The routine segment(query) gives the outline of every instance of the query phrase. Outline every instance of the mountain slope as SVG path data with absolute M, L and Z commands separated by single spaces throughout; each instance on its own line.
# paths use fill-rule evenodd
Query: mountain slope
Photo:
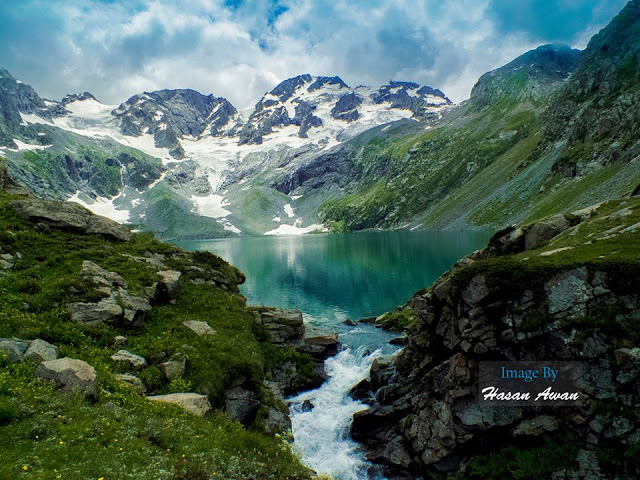
M 450 112 L 429 131 L 390 140 L 379 139 L 364 146 L 362 156 L 352 161 L 361 165 L 364 175 L 346 187 L 346 196 L 324 203 L 320 209 L 322 219 L 335 229 L 388 228 L 492 228 L 542 217 L 559 209 L 573 209 L 630 192 L 640 178 L 639 139 L 640 119 L 635 108 L 640 77 L 636 62 L 639 53 L 638 32 L 640 23 L 639 2 L 633 0 L 606 28 L 596 35 L 582 54 L 563 46 L 548 45 L 526 53 L 509 64 L 482 76 L 474 87 L 470 100 Z
M 5 169 L 0 161 L 0 446 L 3 460 L 0 466 L 0 478 L 53 478 L 59 476 L 72 480 L 105 478 L 156 479 L 198 478 L 273 479 L 308 479 L 312 476 L 278 433 L 286 430 L 286 407 L 274 379 L 282 363 L 286 362 L 286 388 L 295 388 L 295 381 L 306 382 L 313 376 L 314 360 L 286 345 L 274 341 L 240 294 L 237 285 L 245 280 L 241 272 L 209 252 L 190 253 L 154 239 L 150 234 L 132 234 L 124 227 L 63 201 L 45 201 L 4 192 Z M 165 394 L 193 400 L 173 405 L 161 401 Z M 208 335 L 189 327 L 195 318 L 206 322 Z M 287 332 L 292 332 L 292 319 L 288 317 Z M 104 227 L 88 229 L 91 224 Z

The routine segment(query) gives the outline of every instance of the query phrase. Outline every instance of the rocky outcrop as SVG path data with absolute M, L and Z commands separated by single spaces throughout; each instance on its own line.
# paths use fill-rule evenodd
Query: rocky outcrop
M 253 307 L 252 312 L 255 322 L 264 327 L 272 344 L 283 347 L 286 346 L 298 347 L 302 345 L 305 329 L 302 314 L 299 310 L 287 309 L 280 309 L 272 307 Z
M 78 392 L 88 397 L 95 398 L 97 393 L 97 380 L 96 373 L 93 367 L 81 360 L 66 357 L 60 359 L 42 362 L 37 368 L 35 372 L 36 378 L 53 381 L 63 392 Z
M 119 274 L 105 270 L 93 262 L 86 260 L 82 263 L 81 276 L 85 287 L 91 290 L 93 295 L 102 296 L 100 300 L 92 302 L 73 302 L 68 304 L 67 308 L 73 321 L 80 323 L 91 325 L 107 324 L 121 326 L 140 326 L 143 322 L 146 314 L 151 308 L 150 299 L 129 295 L 127 282 Z
M 24 187 L 13 180 L 9 175 L 6 166 L 0 161 L 0 192 L 3 191 L 15 195 L 26 195 L 27 191 Z
M 11 203 L 12 207 L 20 217 L 33 222 L 42 223 L 51 227 L 87 234 L 97 234 L 117 240 L 129 241 L 131 237 L 130 231 L 116 222 L 105 217 L 96 215 L 87 209 L 76 203 L 31 198 L 24 200 L 17 200 Z
M 207 396 L 195 393 L 174 393 L 172 394 L 148 396 L 147 399 L 153 402 L 161 402 L 173 404 L 179 406 L 189 413 L 198 416 L 203 417 L 212 409 Z
M 251 424 L 255 418 L 257 412 L 260 405 L 260 397 L 256 391 L 248 385 L 247 379 L 243 377 L 238 377 L 231 385 L 225 394 L 225 412 L 232 418 L 246 425 Z
M 552 432 L 562 432 L 561 438 L 572 446 L 574 457 L 549 478 L 612 478 L 602 473 L 608 469 L 622 478 L 633 478 L 640 473 L 636 462 L 623 460 L 613 463 L 602 456 L 605 451 L 621 452 L 619 458 L 631 458 L 640 441 L 640 430 L 634 412 L 640 405 L 640 358 L 636 346 L 640 313 L 640 290 L 622 277 L 638 275 L 638 268 L 627 264 L 625 274 L 605 263 L 570 264 L 538 263 L 537 269 L 507 255 L 528 250 L 526 246 L 537 246 L 580 220 L 555 217 L 525 228 L 510 228 L 495 235 L 486 248 L 465 258 L 427 290 L 417 293 L 408 303 L 415 313 L 416 324 L 409 329 L 406 346 L 395 356 L 372 364 L 370 384 L 358 384 L 353 393 L 372 405 L 369 409 L 355 413 L 351 436 L 366 445 L 369 460 L 383 465 L 389 479 L 426 478 L 448 472 L 466 477 L 484 454 L 508 460 L 514 451 L 538 448 Z M 578 361 L 582 367 L 582 405 L 562 408 L 484 406 L 478 401 L 479 366 L 482 361 Z M 542 256 L 539 249 L 530 255 Z M 602 225 L 600 218 L 591 224 Z M 570 469 L 578 461 L 579 469 Z
M 337 334 L 319 335 L 312 332 L 307 333 L 301 311 L 292 309 L 282 309 L 261 306 L 251 308 L 255 322 L 264 328 L 271 343 L 275 346 L 281 348 L 294 348 L 297 352 L 309 355 L 314 363 L 314 372 L 310 377 L 302 378 L 295 362 L 287 361 L 275 367 L 271 373 L 272 378 L 283 393 L 289 395 L 295 392 L 319 387 L 327 378 L 324 366 L 324 362 L 327 358 L 336 354 L 340 348 Z

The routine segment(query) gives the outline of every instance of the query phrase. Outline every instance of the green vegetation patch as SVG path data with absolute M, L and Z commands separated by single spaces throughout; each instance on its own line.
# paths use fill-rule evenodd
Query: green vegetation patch
M 98 397 L 94 403 L 55 391 L 49 384 L 34 379 L 35 363 L 28 362 L 12 365 L 0 361 L 0 449 L 3 453 L 0 478 L 124 479 L 282 479 L 309 478 L 309 472 L 282 439 L 246 429 L 219 411 L 224 406 L 224 392 L 235 378 L 242 377 L 259 392 L 269 369 L 284 361 L 294 360 L 303 374 L 311 374 L 312 360 L 293 351 L 277 351 L 267 340 L 265 332 L 253 320 L 234 282 L 243 280 L 242 272 L 211 253 L 190 253 L 160 242 L 149 234 L 133 234 L 131 242 L 122 242 L 91 235 L 78 235 L 50 228 L 42 229 L 17 217 L 8 204 L 18 197 L 0 194 L 0 253 L 13 255 L 13 266 L 0 277 L 0 337 L 41 338 L 59 347 L 62 355 L 86 361 L 97 370 Z M 148 312 L 143 327 L 92 326 L 71 322 L 66 304 L 78 301 L 97 301 L 102 296 L 86 285 L 80 275 L 83 260 L 90 260 L 106 270 L 117 272 L 127 281 L 129 294 L 136 295 L 159 279 L 148 262 L 131 257 L 162 258 L 167 268 L 185 272 L 176 303 L 155 306 Z M 217 411 L 202 418 L 187 415 L 176 407 L 150 402 L 116 380 L 112 354 L 121 347 L 145 357 L 150 365 L 138 374 L 147 385 L 147 394 L 192 391 L 207 394 Z M 174 356 L 187 356 L 186 371 L 183 377 L 168 383 L 157 365 Z M 206 321 L 217 333 L 200 337 L 182 325 L 187 320 Z M 214 283 L 195 284 L 189 281 L 195 269 Z M 112 346 L 116 335 L 129 337 L 124 347 Z

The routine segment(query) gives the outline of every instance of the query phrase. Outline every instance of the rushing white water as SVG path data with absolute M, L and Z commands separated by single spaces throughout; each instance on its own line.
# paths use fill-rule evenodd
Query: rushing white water
M 295 443 L 300 450 L 304 461 L 317 472 L 331 475 L 338 480 L 364 480 L 368 479 L 367 470 L 370 464 L 366 462 L 364 454 L 358 444 L 349 437 L 349 431 L 354 413 L 367 407 L 349 396 L 350 389 L 360 380 L 367 377 L 373 360 L 381 355 L 380 349 L 368 355 L 364 346 L 354 351 L 347 348 L 325 362 L 325 366 L 329 379 L 318 389 L 304 392 L 290 399 L 290 413 Z M 306 411 L 302 403 L 308 399 L 314 407 L 310 411 Z

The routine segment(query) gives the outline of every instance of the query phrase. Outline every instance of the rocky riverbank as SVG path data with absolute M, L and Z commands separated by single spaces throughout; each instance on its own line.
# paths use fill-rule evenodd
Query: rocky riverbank
M 372 407 L 355 414 L 351 436 L 365 445 L 370 460 L 383 466 L 388 478 L 479 478 L 630 479 L 639 477 L 640 426 L 640 289 L 637 282 L 640 272 L 640 198 L 636 196 L 600 204 L 571 214 L 559 215 L 521 228 L 511 227 L 496 234 L 484 249 L 464 258 L 426 290 L 416 293 L 407 305 L 415 317 L 408 329 L 407 345 L 396 356 L 372 365 L 370 382 L 360 383 L 353 394 L 366 399 Z M 567 360 L 580 362 L 584 369 L 582 407 L 481 407 L 477 399 L 479 362 L 486 361 L 534 361 Z

